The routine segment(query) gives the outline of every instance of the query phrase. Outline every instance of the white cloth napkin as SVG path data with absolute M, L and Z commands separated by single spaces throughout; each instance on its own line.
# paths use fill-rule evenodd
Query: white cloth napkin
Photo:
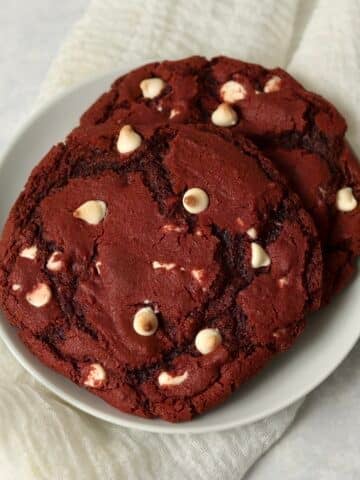
M 84 80 L 128 63 L 139 63 L 148 58 L 178 58 L 193 54 L 213 55 L 224 54 L 268 65 L 286 67 L 310 87 L 332 98 L 350 122 L 350 138 L 355 148 L 360 149 L 360 139 L 353 134 L 360 128 L 360 116 L 356 110 L 360 102 L 360 49 L 358 38 L 360 27 L 360 3 L 356 0 L 331 1 L 325 0 L 264 0 L 258 3 L 251 0 L 93 0 L 83 18 L 77 23 L 52 66 L 42 88 L 38 104 L 50 99 L 54 94 Z M 225 480 L 242 478 L 251 465 L 281 436 L 293 419 L 301 403 L 296 403 L 281 412 L 255 424 L 225 432 L 202 435 L 158 435 L 128 430 L 99 421 L 68 406 L 32 379 L 0 344 L 0 471 L 2 480 L 80 480 L 165 479 L 169 477 L 175 480 L 198 479 Z

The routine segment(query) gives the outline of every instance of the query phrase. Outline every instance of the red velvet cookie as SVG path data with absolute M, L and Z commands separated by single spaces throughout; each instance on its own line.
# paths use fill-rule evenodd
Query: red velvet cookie
M 114 115 L 101 125 L 75 130 L 66 143 L 55 146 L 35 169 L 10 214 L 0 244 L 0 301 L 9 321 L 18 328 L 20 337 L 35 355 L 46 364 L 123 411 L 147 417 L 160 417 L 170 422 L 186 420 L 222 402 L 243 382 L 258 371 L 275 354 L 289 347 L 304 328 L 304 316 L 320 304 L 322 263 L 319 239 L 311 218 L 274 167 L 250 142 L 238 135 L 236 142 L 228 132 L 206 126 L 178 125 L 163 127 L 152 123 L 119 123 Z
M 144 66 L 118 79 L 109 90 L 83 115 L 81 123 L 83 127 L 102 124 L 112 117 L 123 120 L 134 115 L 141 115 L 144 121 L 157 121 L 166 124 L 197 122 L 213 124 L 230 131 L 236 138 L 239 134 L 244 134 L 253 140 L 260 149 L 273 160 L 277 168 L 285 174 L 291 186 L 300 195 L 304 205 L 314 218 L 322 240 L 324 256 L 324 302 L 345 285 L 353 272 L 356 256 L 360 254 L 360 167 L 344 138 L 346 127 L 345 121 L 332 105 L 321 97 L 304 89 L 297 81 L 280 68 L 271 70 L 252 64 L 224 57 L 215 58 L 209 61 L 201 57 L 193 57 L 179 61 L 156 63 Z

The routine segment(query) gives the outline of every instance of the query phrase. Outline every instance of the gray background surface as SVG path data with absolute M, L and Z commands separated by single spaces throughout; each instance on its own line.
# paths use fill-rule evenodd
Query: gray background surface
M 360 363 L 360 348 L 359 343 L 348 358 L 329 379 L 307 398 L 295 422 L 278 444 L 259 461 L 249 473 L 246 480 L 278 479 L 291 480 L 353 480 L 360 478 L 360 417 L 359 412 L 360 372 L 355 369 Z M 1 0 L 0 18 L 0 154 L 30 112 L 49 66 L 64 38 L 88 4 L 88 0 L 13 0 L 9 2 Z

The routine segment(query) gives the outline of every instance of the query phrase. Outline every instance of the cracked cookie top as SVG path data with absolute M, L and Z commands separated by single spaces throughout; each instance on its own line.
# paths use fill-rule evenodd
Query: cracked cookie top
M 192 57 L 177 61 L 168 61 L 146 65 L 116 80 L 109 91 L 102 96 L 81 118 L 81 128 L 101 127 L 108 119 L 114 118 L 131 122 L 132 116 L 141 116 L 144 121 L 175 124 L 200 122 L 213 125 L 230 132 L 235 138 L 240 134 L 245 134 L 273 161 L 277 168 L 285 174 L 290 185 L 300 196 L 306 209 L 313 217 L 321 237 L 324 254 L 324 292 L 323 303 L 329 301 L 333 294 L 344 286 L 353 272 L 355 259 L 360 253 L 360 166 L 344 138 L 346 123 L 335 107 L 321 97 L 305 89 L 285 71 L 279 68 L 271 69 L 225 57 L 218 57 L 208 61 L 202 57 Z
M 237 139 L 215 127 L 182 125 L 164 126 L 139 121 L 123 122 L 113 118 L 94 128 L 78 129 L 70 135 L 66 143 L 54 147 L 34 171 L 10 214 L 1 242 L 0 299 L 10 322 L 18 327 L 21 338 L 42 361 L 125 412 L 172 421 L 185 420 L 223 401 L 233 390 L 265 364 L 273 354 L 289 347 L 304 327 L 304 316 L 320 304 L 322 263 L 318 236 L 311 219 L 272 164 L 251 143 L 239 135 Z M 158 83 L 143 88 L 149 96 L 164 85 Z

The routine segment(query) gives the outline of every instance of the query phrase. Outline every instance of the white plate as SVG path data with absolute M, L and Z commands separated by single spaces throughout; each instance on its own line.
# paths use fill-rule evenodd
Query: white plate
M 1 317 L 0 328 L 0 335 L 10 350 L 22 365 L 26 369 L 45 386 L 64 400 L 76 407 L 97 417 L 118 425 L 154 432 L 179 433 L 200 433 L 222 430 L 256 421 L 282 409 L 308 393 L 323 381 L 342 361 L 356 342 L 360 334 L 360 279 L 358 275 L 351 285 L 331 306 L 312 316 L 305 332 L 293 348 L 288 352 L 277 357 L 255 378 L 244 386 L 223 405 L 192 421 L 179 424 L 169 424 L 159 420 L 148 420 L 122 413 L 43 365 L 32 355 L 18 339 L 15 329 L 9 326 L 5 319 Z M 107 88 L 119 73 L 113 73 L 85 84 L 62 96 L 33 116 L 19 132 L 0 162 L 0 223 L 2 227 L 12 204 L 17 197 L 31 170 L 52 145 L 63 139 L 66 135 L 77 123 L 81 113 Z

